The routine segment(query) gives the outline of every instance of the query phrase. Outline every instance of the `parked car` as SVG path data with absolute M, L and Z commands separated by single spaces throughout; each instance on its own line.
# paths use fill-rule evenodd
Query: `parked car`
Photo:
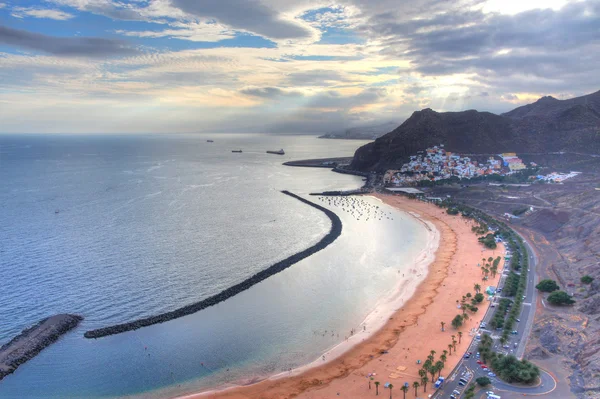
M 517 322 L 520 322 L 520 319 L 516 319 Z
M 518 331 L 517 330 L 514 330 L 510 333 L 514 335 L 518 334 Z
M 476 360 L 478 361 L 476 363 L 481 365 L 482 364 L 484 363 L 480 360 Z
M 496 377 L 496 374 L 492 372 L 489 372 L 488 375 L 490 377 Z

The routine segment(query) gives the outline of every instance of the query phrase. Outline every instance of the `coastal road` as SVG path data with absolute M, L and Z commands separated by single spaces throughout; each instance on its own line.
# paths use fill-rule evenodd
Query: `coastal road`
M 475 336 L 470 345 L 468 351 L 473 353 L 469 358 L 465 358 L 465 353 L 457 366 L 450 373 L 443 386 L 433 394 L 431 398 L 450 398 L 454 391 L 463 392 L 469 382 L 475 382 L 476 378 L 486 376 L 492 380 L 492 386 L 486 390 L 490 391 L 508 391 L 523 394 L 531 394 L 538 395 L 550 392 L 556 387 L 556 382 L 549 374 L 542 370 L 540 384 L 534 387 L 522 387 L 504 383 L 496 377 L 488 377 L 489 370 L 483 370 L 477 362 L 477 349 L 479 342 Z M 528 278 L 525 296 L 518 322 L 515 327 L 516 334 L 511 334 L 509 341 L 502 348 L 499 339 L 502 331 L 492 331 L 480 328 L 479 333 L 489 333 L 494 339 L 494 348 L 498 352 L 514 355 L 520 359 L 523 357 L 528 338 L 533 326 L 537 297 L 535 286 L 537 281 L 536 268 L 538 260 L 534 251 L 523 235 L 517 232 L 524 241 L 529 261 Z M 510 266 L 506 263 L 498 288 L 503 287 Z M 482 321 L 488 323 L 492 319 L 494 308 L 489 307 Z M 459 384 L 460 378 L 464 378 L 468 381 L 466 385 Z M 461 396 L 454 394 L 457 399 Z

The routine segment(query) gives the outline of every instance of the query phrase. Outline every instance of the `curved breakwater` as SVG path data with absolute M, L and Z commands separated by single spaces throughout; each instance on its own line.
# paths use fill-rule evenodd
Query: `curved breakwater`
M 331 222 L 331 227 L 329 232 L 316 244 L 285 259 L 276 263 L 241 282 L 217 294 L 203 300 L 163 314 L 148 317 L 125 323 L 88 331 L 83 335 L 87 338 L 100 338 L 105 336 L 117 334 L 168 321 L 191 314 L 224 301 L 248 289 L 271 276 L 288 268 L 298 262 L 308 257 L 325 248 L 332 243 L 341 235 L 342 229 L 342 223 L 340 219 L 334 212 L 288 191 L 282 191 L 282 193 L 294 198 L 321 211 L 327 215 Z

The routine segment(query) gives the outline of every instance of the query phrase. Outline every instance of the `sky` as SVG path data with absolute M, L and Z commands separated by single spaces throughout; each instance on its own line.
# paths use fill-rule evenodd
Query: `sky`
M 417 110 L 458 111 L 468 109 L 501 113 L 548 95 L 564 99 L 600 90 L 600 0 L 128 0 L 0 0 L 0 132 L 21 133 L 79 133 L 228 132 L 321 133 L 357 126 L 403 121 Z

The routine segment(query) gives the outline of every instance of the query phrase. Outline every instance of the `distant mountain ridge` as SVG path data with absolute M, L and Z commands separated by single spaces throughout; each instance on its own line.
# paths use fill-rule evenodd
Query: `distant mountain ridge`
M 354 169 L 366 171 L 374 170 L 381 171 L 400 167 L 412 154 L 443 142 L 447 151 L 469 154 L 495 154 L 503 152 L 542 152 L 567 151 L 600 154 L 600 91 L 588 95 L 565 100 L 558 100 L 552 97 L 543 97 L 534 103 L 519 107 L 501 115 L 473 110 L 441 113 L 428 109 L 414 112 L 411 117 L 396 129 L 357 150 L 351 165 Z
M 388 122 L 378 125 L 372 125 L 360 126 L 327 133 L 318 138 L 337 139 L 361 139 L 370 140 L 375 139 L 393 130 L 398 126 L 398 122 Z

